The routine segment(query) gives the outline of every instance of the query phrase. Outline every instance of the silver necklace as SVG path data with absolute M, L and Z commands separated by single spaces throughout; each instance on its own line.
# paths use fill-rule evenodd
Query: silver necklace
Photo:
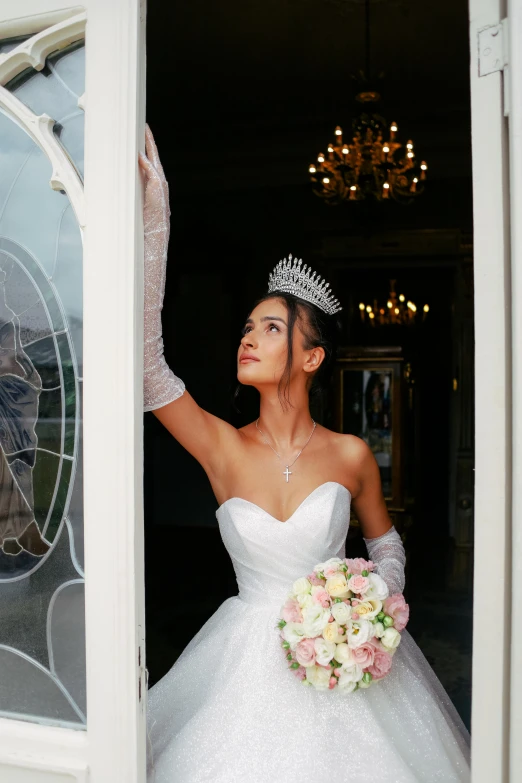
M 282 472 L 285 477 L 286 475 L 286 482 L 289 483 L 289 476 L 293 473 L 289 469 L 297 460 L 306 446 L 307 446 L 311 439 L 316 427 L 316 423 L 313 419 L 313 427 L 309 437 L 304 445 L 298 453 L 294 460 L 289 464 L 286 465 L 286 470 Z M 282 459 L 281 455 L 274 449 L 267 439 L 265 435 L 262 431 L 258 426 L 259 418 L 256 421 L 256 427 L 262 436 L 265 442 L 272 450 L 280 460 Z

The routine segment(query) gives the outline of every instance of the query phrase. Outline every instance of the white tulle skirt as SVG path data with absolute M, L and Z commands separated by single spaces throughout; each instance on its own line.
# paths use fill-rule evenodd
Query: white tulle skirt
M 167 674 L 150 689 L 148 699 L 148 783 L 309 783 L 343 780 L 353 783 L 400 783 L 469 781 L 469 734 L 442 686 L 411 636 L 405 631 L 388 677 L 365 690 L 344 695 L 340 692 L 322 692 L 305 686 L 287 669 L 275 624 L 279 612 L 273 608 L 256 607 L 237 597 L 226 600 L 192 640 Z

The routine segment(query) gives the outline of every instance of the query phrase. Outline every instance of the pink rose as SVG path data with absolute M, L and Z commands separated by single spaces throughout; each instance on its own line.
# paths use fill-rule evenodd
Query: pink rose
M 305 679 L 306 677 L 306 668 L 302 666 L 301 665 L 298 669 L 294 670 L 295 674 L 301 681 Z
M 304 638 L 296 645 L 295 655 L 297 662 L 303 667 L 309 666 L 315 663 L 315 650 L 314 639 L 310 638 Z
M 325 580 L 318 577 L 316 573 L 314 571 L 314 573 L 307 575 L 307 579 L 311 582 L 312 585 L 323 585 L 325 584 Z
M 288 599 L 284 605 L 282 609 L 282 617 L 287 623 L 292 622 L 296 622 L 300 623 L 303 619 L 300 607 L 298 603 L 295 599 Z
M 361 575 L 356 574 L 351 577 L 348 581 L 348 589 L 354 593 L 360 594 L 365 592 L 370 586 L 370 582 L 368 578 Z
M 374 645 L 368 642 L 367 642 L 360 645 L 359 647 L 352 649 L 352 658 L 354 662 L 360 665 L 363 669 L 370 666 L 374 663 L 376 649 Z
M 313 602 L 320 604 L 323 608 L 327 608 L 331 606 L 331 599 L 328 593 L 325 589 L 316 591 L 312 594 Z
M 348 568 L 348 573 L 355 575 L 361 575 L 363 570 L 372 571 L 375 567 L 373 561 L 368 561 L 362 558 L 356 558 L 354 559 L 345 559 L 345 562 Z
M 373 664 L 368 667 L 367 669 L 372 675 L 374 679 L 380 679 L 387 675 L 390 670 L 392 662 L 392 655 L 373 644 L 375 651 Z
M 409 607 L 402 594 L 396 594 L 387 598 L 384 602 L 384 609 L 385 613 L 393 618 L 395 629 L 400 632 L 405 628 L 409 619 Z

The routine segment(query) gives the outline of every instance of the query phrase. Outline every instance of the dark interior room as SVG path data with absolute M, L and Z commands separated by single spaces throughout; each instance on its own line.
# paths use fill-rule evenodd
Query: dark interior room
M 240 427 L 258 416 L 256 395 L 247 389 L 236 396 L 236 353 L 243 323 L 256 299 L 265 293 L 269 271 L 290 253 L 324 274 L 342 303 L 343 336 L 336 369 L 329 392 L 315 402 L 315 417 L 327 427 L 362 436 L 374 395 L 394 396 L 383 425 L 381 473 L 390 516 L 401 536 L 407 553 L 407 597 L 412 608 L 409 629 L 466 722 L 470 724 L 473 525 L 473 273 L 468 8 L 464 0 L 442 0 L 435 4 L 403 0 L 235 0 L 147 1 L 147 120 L 154 134 L 170 188 L 171 228 L 163 324 L 166 360 L 202 407 Z M 221 540 L 215 514 L 217 503 L 202 468 L 182 449 L 151 413 L 145 415 L 145 496 L 147 659 L 151 686 L 163 676 L 191 638 L 225 599 L 237 593 L 233 569 Z M 335 127 L 341 126 L 345 143 L 351 143 L 357 118 L 365 111 L 397 126 L 396 139 L 405 146 L 411 139 L 418 161 L 427 161 L 426 178 L 401 199 L 377 195 L 331 203 L 314 189 L 309 169 L 334 141 Z M 180 602 L 179 586 L 191 573 L 186 551 L 214 564 L 212 584 L 196 584 L 189 604 Z M 351 522 L 346 552 L 365 553 L 356 518 Z M 389 323 L 387 309 L 394 310 L 396 301 L 412 303 L 401 322 Z M 363 106 L 360 95 L 381 95 Z

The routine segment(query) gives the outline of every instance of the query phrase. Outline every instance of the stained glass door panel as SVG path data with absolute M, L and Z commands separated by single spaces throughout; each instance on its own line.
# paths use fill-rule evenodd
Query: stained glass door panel
M 82 239 L 73 204 L 64 190 L 51 189 L 52 162 L 19 117 L 0 103 L 0 716 L 81 728 L 86 722 L 82 453 L 82 351 L 83 329 L 82 279 Z M 28 67 L 4 87 L 35 115 L 48 114 L 54 121 L 53 132 L 65 154 L 73 176 L 81 181 L 83 174 L 83 130 L 84 54 L 83 39 L 49 56 L 41 72 Z M 20 41 L 1 41 L 0 55 L 14 52 Z

